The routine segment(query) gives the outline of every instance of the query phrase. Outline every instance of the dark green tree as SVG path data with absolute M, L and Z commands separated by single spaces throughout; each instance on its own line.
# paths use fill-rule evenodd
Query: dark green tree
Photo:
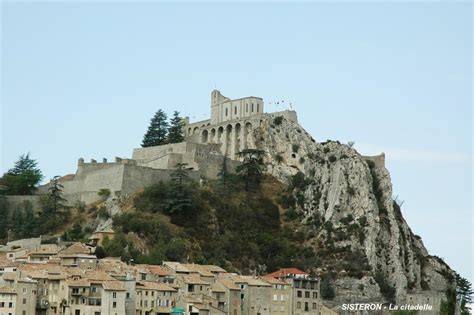
M 167 212 L 171 214 L 175 213 L 178 214 L 182 214 L 186 212 L 191 209 L 192 205 L 192 197 L 191 184 L 192 182 L 187 172 L 186 167 L 187 163 L 177 163 L 176 168 L 171 175 L 171 185 L 167 203 L 166 208 Z
M 263 160 L 264 151 L 256 149 L 246 149 L 238 153 L 239 157 L 243 158 L 242 164 L 237 167 L 236 171 L 244 178 L 245 182 L 245 190 L 248 191 L 251 185 L 258 187 L 261 181 L 265 167 Z
M 456 292 L 457 300 L 459 301 L 461 314 L 462 315 L 466 314 L 466 315 L 470 314 L 470 308 L 469 306 L 472 302 L 472 298 L 474 293 L 472 288 L 472 284 L 465 278 L 456 273 L 455 275 L 456 285 Z
M 333 282 L 333 278 L 330 274 L 326 274 L 322 276 L 320 287 L 321 285 L 321 297 L 324 299 L 329 300 L 333 300 L 335 296 L 335 292 Z
M 167 136 L 168 131 L 168 127 L 167 116 L 165 112 L 160 109 L 155 114 L 151 120 L 147 131 L 143 138 L 142 147 L 147 147 L 161 145 L 166 144 L 168 139 Z
M 9 212 L 8 203 L 5 197 L 1 195 L 0 196 L 0 240 L 4 240 L 7 239 L 8 235 L 8 227 L 9 229 L 8 222 L 8 216 Z
M 170 124 L 168 130 L 168 142 L 171 143 L 178 143 L 183 141 L 184 140 L 183 129 L 183 121 L 182 117 L 179 116 L 179 112 L 174 110 L 173 117 L 170 122 Z
M 228 176 L 228 171 L 227 158 L 227 154 L 225 154 L 223 158 L 223 159 L 220 170 L 219 170 L 218 174 L 217 174 L 220 179 L 221 183 L 224 185 L 226 185 L 226 180 Z
M 50 181 L 49 185 L 48 194 L 42 203 L 42 211 L 39 218 L 40 228 L 40 233 L 47 233 L 49 232 L 59 225 L 63 223 L 67 220 L 67 214 L 65 202 L 66 201 L 62 196 L 63 185 L 60 182 L 60 176 L 56 176 Z
M 41 170 L 37 166 L 37 162 L 29 157 L 29 153 L 25 155 L 21 155 L 15 163 L 14 167 L 7 172 L 3 176 L 0 180 L 0 185 L 5 186 L 5 194 L 10 195 L 29 195 L 34 193 L 36 189 L 37 184 L 42 180 L 43 176 Z
M 441 302 L 440 309 L 440 314 L 443 315 L 455 315 L 456 307 L 456 290 L 452 288 L 448 288 L 445 293 L 446 299 Z

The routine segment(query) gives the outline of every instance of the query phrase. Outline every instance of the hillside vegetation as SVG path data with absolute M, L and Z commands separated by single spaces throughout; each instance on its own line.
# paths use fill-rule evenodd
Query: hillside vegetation
M 236 176 L 229 175 L 225 185 L 217 181 L 208 182 L 201 187 L 192 183 L 188 185 L 188 193 L 192 206 L 183 211 L 171 211 L 170 205 L 177 202 L 173 185 L 163 183 L 150 187 L 133 199 L 133 207 L 124 210 L 122 214 L 114 217 L 114 225 L 118 237 L 104 246 L 107 255 L 120 255 L 145 263 L 159 263 L 163 260 L 174 260 L 201 263 L 217 264 L 233 271 L 262 273 L 291 265 L 308 270 L 316 268 L 318 261 L 315 250 L 304 244 L 305 234 L 298 230 L 286 215 L 286 209 L 282 208 L 280 195 L 287 193 L 288 188 L 269 175 L 264 177 L 260 189 L 245 192 L 243 180 Z

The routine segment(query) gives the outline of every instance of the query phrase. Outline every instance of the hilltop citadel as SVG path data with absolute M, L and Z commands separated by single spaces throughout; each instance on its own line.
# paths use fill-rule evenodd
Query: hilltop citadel
M 131 158 L 123 158 L 117 157 L 111 162 L 104 158 L 99 162 L 93 158 L 88 163 L 82 158 L 78 159 L 76 173 L 61 177 L 61 183 L 64 187 L 63 195 L 71 205 L 78 201 L 86 203 L 96 202 L 100 197 L 96 193 L 101 189 L 109 189 L 114 196 L 126 196 L 146 187 L 161 181 L 168 181 L 176 163 L 186 163 L 191 177 L 196 180 L 208 178 L 212 179 L 216 178 L 223 159 L 228 158 L 229 169 L 233 170 L 239 163 L 238 151 L 249 148 L 257 148 L 258 129 L 265 118 L 269 120 L 281 116 L 288 120 L 298 123 L 297 112 L 290 110 L 268 113 L 264 113 L 264 103 L 263 98 L 252 96 L 232 100 L 217 90 L 213 90 L 211 94 L 211 119 L 195 122 L 190 122 L 188 116 L 184 120 L 183 133 L 185 137 L 184 142 L 143 148 L 134 148 Z M 9 201 L 12 205 L 19 204 L 25 200 L 31 201 L 34 205 L 38 205 L 37 198 L 29 196 L 10 196 Z M 376 157 L 366 157 L 383 166 L 384 162 L 384 154 Z M 286 161 L 298 168 L 298 157 L 294 154 Z M 47 194 L 49 184 L 38 187 L 38 195 Z

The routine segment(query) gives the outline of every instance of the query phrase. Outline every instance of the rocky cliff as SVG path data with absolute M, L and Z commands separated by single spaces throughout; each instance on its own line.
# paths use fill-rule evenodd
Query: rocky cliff
M 347 145 L 332 141 L 318 143 L 298 124 L 279 116 L 268 116 L 260 119 L 260 125 L 252 131 L 257 148 L 265 150 L 269 173 L 281 181 L 290 184 L 295 202 L 294 211 L 299 212 L 299 217 L 309 238 L 305 242 L 313 247 L 322 259 L 321 268 L 322 272 L 330 272 L 334 275 L 336 288 L 336 299 L 359 301 L 377 300 L 383 298 L 401 303 L 406 302 L 411 294 L 429 291 L 443 292 L 452 282 L 452 271 L 440 258 L 429 255 L 419 236 L 414 234 L 404 219 L 399 206 L 392 196 L 392 187 L 390 175 L 383 162 L 383 156 L 372 158 L 363 157 L 354 149 Z

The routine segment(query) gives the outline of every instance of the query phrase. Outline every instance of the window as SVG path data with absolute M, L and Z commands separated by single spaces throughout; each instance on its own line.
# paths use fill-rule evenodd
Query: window
M 251 106 L 251 112 L 254 112 L 254 103 L 252 103 Z
M 130 298 L 130 293 L 128 291 L 126 294 L 126 298 Z
M 237 107 L 235 107 L 234 109 L 234 113 L 236 116 L 237 112 Z
M 23 294 L 26 294 L 27 292 L 27 288 L 23 288 L 22 290 Z
M 23 298 L 22 300 L 22 304 L 26 304 L 26 298 Z
M 248 112 L 249 108 L 248 103 L 246 103 L 246 112 Z
M 228 114 L 228 108 L 226 108 L 225 111 L 225 115 L 227 118 Z
M 303 291 L 299 290 L 297 292 L 297 297 L 301 298 L 302 296 L 302 292 Z
M 284 294 L 280 295 L 280 301 L 284 301 L 284 295 L 282 295 Z
M 314 303 L 312 305 L 313 310 L 316 310 L 317 309 L 317 305 L 318 304 Z
M 116 308 L 117 306 L 117 302 L 113 302 L 113 306 L 111 307 Z
M 297 309 L 301 309 L 301 302 L 297 302 L 297 306 L 296 304 L 297 308 Z
M 22 312 L 22 315 L 26 315 L 26 311 L 24 309 Z
M 285 307 L 283 306 L 282 305 L 280 311 L 283 312 L 285 311 Z
M 310 298 L 310 293 L 311 292 L 307 291 L 305 293 L 305 298 Z
M 305 303 L 305 311 L 307 312 L 309 309 L 309 305 L 308 304 L 310 303 L 306 302 Z
M 277 302 L 278 298 L 277 294 L 274 294 L 273 299 L 275 302 L 276 300 Z
M 117 293 L 115 292 L 114 293 L 113 291 L 112 296 L 114 299 L 117 297 Z
M 259 112 L 259 104 L 257 102 L 257 112 Z
M 313 292 L 313 299 L 317 299 L 317 292 Z

